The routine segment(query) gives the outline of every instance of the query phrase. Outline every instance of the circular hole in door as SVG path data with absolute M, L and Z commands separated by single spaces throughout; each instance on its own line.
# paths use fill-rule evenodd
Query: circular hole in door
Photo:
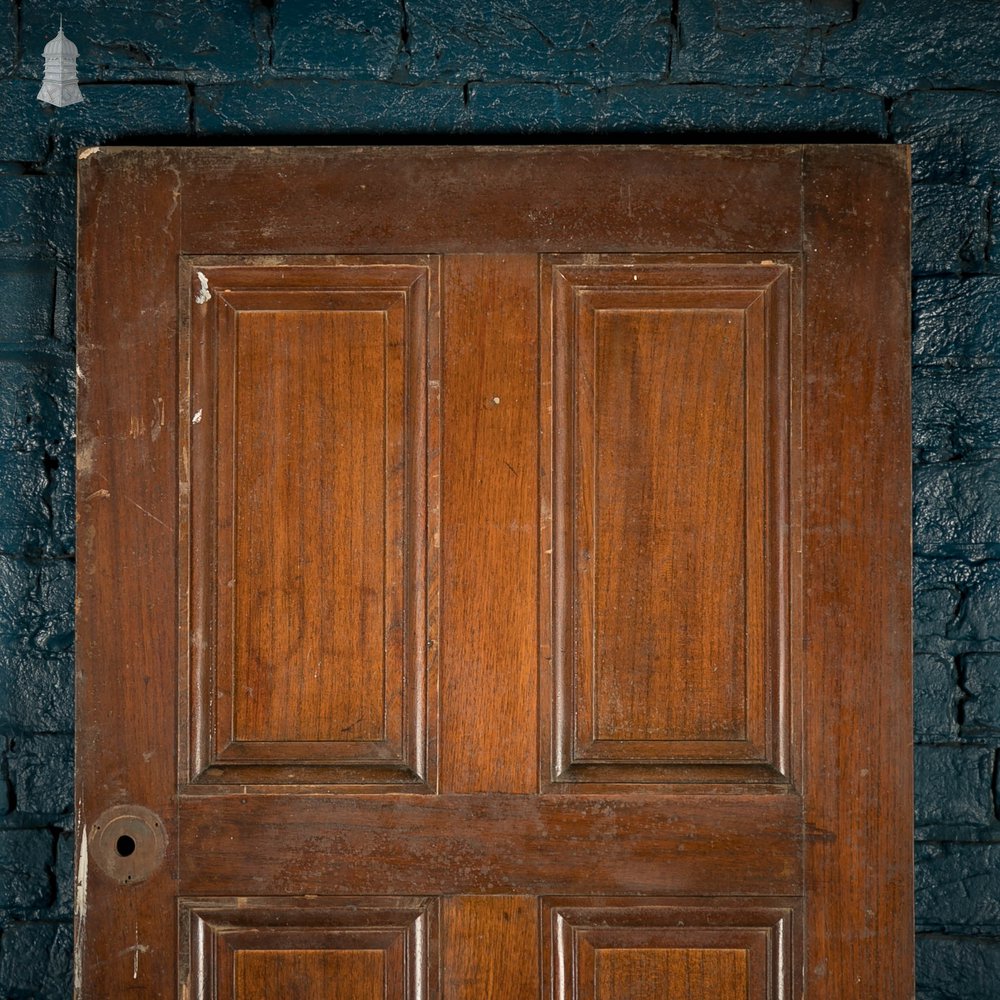
M 122 835 L 117 838 L 116 845 L 116 851 L 119 856 L 124 858 L 132 855 L 136 848 L 135 840 L 130 835 Z

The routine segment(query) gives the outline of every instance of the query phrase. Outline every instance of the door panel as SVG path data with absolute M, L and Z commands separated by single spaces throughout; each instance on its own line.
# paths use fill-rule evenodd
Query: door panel
M 181 522 L 190 524 L 190 585 L 182 574 L 181 606 L 190 605 L 191 780 L 210 783 L 305 782 L 424 787 L 436 699 L 427 687 L 435 636 L 428 631 L 427 595 L 437 591 L 437 551 L 428 558 L 427 534 L 429 463 L 428 433 L 437 434 L 438 414 L 428 403 L 428 384 L 438 379 L 436 259 L 392 262 L 354 259 L 292 267 L 186 263 L 191 332 L 187 387 L 177 405 L 189 427 L 190 483 L 180 468 Z
M 551 361 L 551 423 L 543 465 L 552 467 L 551 631 L 555 729 L 552 774 L 553 781 L 775 781 L 788 774 L 790 681 L 787 645 L 789 498 L 798 488 L 789 481 L 788 451 L 793 447 L 788 364 L 794 263 L 672 262 L 639 256 L 544 261 L 543 284 L 550 289 L 551 331 L 544 329 L 546 362 Z
M 546 948 L 551 957 L 552 996 L 561 1000 L 607 1000 L 624 997 L 646 1000 L 680 997 L 686 1000 L 763 1000 L 767 997 L 792 995 L 793 971 L 798 945 L 793 906 L 761 906 L 745 899 L 702 901 L 619 898 L 594 900 L 545 900 Z
M 78 995 L 89 996 L 562 1000 L 904 998 L 911 992 L 910 811 L 908 685 L 907 227 L 905 154 L 877 147 L 97 150 L 81 156 Z
M 195 1000 L 217 997 L 221 1000 L 267 1000 L 284 997 L 306 1000 L 416 1000 L 436 988 L 437 973 L 429 959 L 435 951 L 438 919 L 436 901 L 427 899 L 340 899 L 333 903 L 315 899 L 245 898 L 181 899 L 180 904 L 182 945 L 188 952 Z

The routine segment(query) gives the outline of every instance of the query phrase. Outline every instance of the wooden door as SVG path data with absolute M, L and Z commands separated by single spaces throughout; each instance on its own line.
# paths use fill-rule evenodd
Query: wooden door
M 870 146 L 560 148 L 92 149 L 80 154 L 80 219 L 77 989 L 79 996 L 335 1000 L 765 1000 L 888 1000 L 913 994 L 909 644 L 908 161 L 905 149 Z

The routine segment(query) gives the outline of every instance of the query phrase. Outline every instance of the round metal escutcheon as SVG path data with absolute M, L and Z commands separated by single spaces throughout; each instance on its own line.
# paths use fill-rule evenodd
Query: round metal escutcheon
M 144 881 L 159 868 L 165 858 L 166 834 L 161 819 L 150 810 L 138 805 L 123 805 L 107 809 L 91 827 L 88 838 L 88 848 L 90 857 L 104 873 L 121 884 L 133 884 Z

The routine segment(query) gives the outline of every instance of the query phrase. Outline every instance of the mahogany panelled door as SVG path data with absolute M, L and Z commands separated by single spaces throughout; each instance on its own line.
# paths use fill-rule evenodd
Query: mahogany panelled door
M 889 1000 L 912 996 L 908 323 L 908 151 L 890 146 L 611 147 L 93 148 L 80 154 L 77 996 L 214 1000 Z

